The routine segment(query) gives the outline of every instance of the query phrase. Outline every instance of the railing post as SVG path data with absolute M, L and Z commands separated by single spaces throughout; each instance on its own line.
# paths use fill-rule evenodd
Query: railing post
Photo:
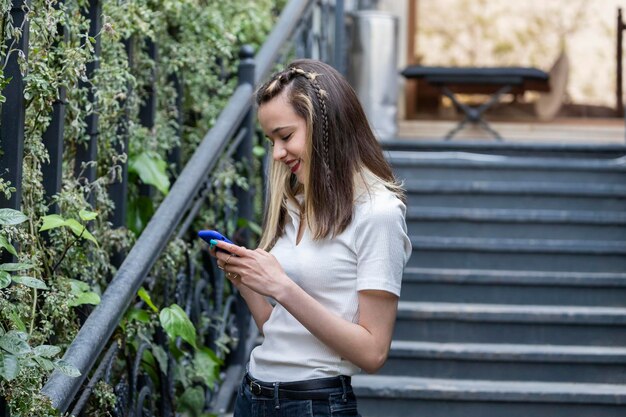
M 240 129 L 246 129 L 245 134 L 236 152 L 236 159 L 240 161 L 244 161 L 244 166 L 252 168 L 253 152 L 252 154 L 254 131 L 254 110 L 251 105 L 248 111 L 241 122 Z M 252 46 L 248 45 L 241 46 L 239 54 L 240 61 L 238 69 L 238 85 L 249 84 L 254 88 L 255 73 L 254 50 Z M 238 217 L 251 221 L 253 217 L 252 197 L 253 193 L 251 181 L 252 175 L 251 169 L 247 169 L 245 172 L 250 188 L 246 191 L 236 186 L 235 193 L 238 203 Z M 237 300 L 237 326 L 242 337 L 248 334 L 248 329 L 250 321 L 250 312 L 243 298 L 238 293 Z M 236 363 L 244 364 L 247 360 L 246 344 L 244 340 L 240 340 L 235 353 L 234 358 Z M 242 230 L 240 237 L 242 241 L 237 243 L 243 244 L 248 247 L 251 245 L 250 236 L 250 229 L 247 227 Z
M 65 107 L 66 103 L 66 87 L 62 86 L 58 89 L 58 96 L 52 106 L 51 121 L 43 135 L 43 142 L 48 152 L 50 162 L 42 164 L 42 168 L 43 184 L 47 198 L 51 198 L 61 190 L 62 182 L 63 148 Z M 57 32 L 65 41 L 69 41 L 69 34 L 64 25 L 58 23 Z M 50 213 L 58 213 L 58 206 L 55 202 L 50 209 Z M 55 9 L 59 9 L 63 2 L 62 0 L 55 4 Z M 59 40 L 54 43 L 54 47 L 58 47 Z
M 157 102 L 156 93 L 156 66 L 158 59 L 158 51 L 157 46 L 152 39 L 146 37 L 145 42 L 146 51 L 148 55 L 154 62 L 154 66 L 151 72 L 150 77 L 149 84 L 144 86 L 145 92 L 145 100 L 141 105 L 139 111 L 139 117 L 141 125 L 147 128 L 151 133 L 154 128 L 156 117 Z M 147 184 L 141 183 L 139 190 L 139 194 L 153 199 L 155 188 Z
M 84 177 L 88 183 L 92 183 L 96 178 L 97 144 L 98 134 L 98 122 L 99 118 L 97 108 L 97 100 L 95 94 L 94 87 L 92 83 L 95 73 L 99 67 L 99 61 L 101 48 L 100 33 L 102 25 L 102 4 L 100 0 L 88 0 L 88 9 L 83 12 L 90 22 L 88 34 L 89 38 L 95 39 L 94 50 L 94 59 L 86 64 L 86 76 L 90 81 L 81 84 L 88 87 L 88 100 L 92 105 L 92 112 L 86 116 L 86 131 L 88 138 L 87 143 L 79 143 L 76 149 L 75 170 L 75 174 L 78 178 L 83 170 L 82 164 L 91 162 L 84 170 Z M 93 205 L 94 201 L 94 197 L 91 193 L 87 200 Z M 91 42 L 88 38 L 85 42 Z
M 334 66 L 336 70 L 345 76 L 346 75 L 345 60 L 344 54 L 345 52 L 345 19 L 344 0 L 336 0 L 335 5 L 335 44 L 333 49 L 334 53 L 333 62 L 334 60 Z
M 29 22 L 26 15 L 30 2 L 26 0 L 12 0 L 12 5 L 10 13 L 14 27 L 22 28 L 20 38 L 9 38 L 6 43 L 7 50 L 6 61 L 2 63 L 4 67 L 4 79 L 11 79 L 2 92 L 7 101 L 2 104 L 2 110 L 0 122 L 0 147 L 2 151 L 0 158 L 0 176 L 10 183 L 16 190 L 9 199 L 4 198 L 4 194 L 0 194 L 0 207 L 19 210 L 21 205 L 22 173 L 22 167 L 24 147 L 24 131 L 25 109 L 23 76 L 20 70 L 20 59 L 27 60 L 28 48 Z

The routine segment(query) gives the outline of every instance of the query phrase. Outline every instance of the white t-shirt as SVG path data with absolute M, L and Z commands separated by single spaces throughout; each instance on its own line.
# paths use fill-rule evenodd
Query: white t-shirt
M 412 251 L 406 228 L 405 215 L 406 207 L 394 194 L 381 185 L 376 185 L 361 194 L 356 201 L 352 223 L 341 234 L 332 239 L 312 240 L 309 229 L 305 228 L 300 243 L 296 244 L 300 218 L 298 208 L 292 203 L 287 203 L 289 216 L 283 234 L 277 241 L 271 252 L 277 259 L 289 277 L 328 310 L 353 323 L 359 322 L 358 290 L 384 290 L 399 296 L 403 269 Z M 360 372 L 359 368 L 342 357 L 315 337 L 280 304 L 276 304 L 268 320 L 263 326 L 264 342 L 252 351 L 248 370 L 254 378 L 267 382 L 278 381 L 283 382 L 354 374 Z

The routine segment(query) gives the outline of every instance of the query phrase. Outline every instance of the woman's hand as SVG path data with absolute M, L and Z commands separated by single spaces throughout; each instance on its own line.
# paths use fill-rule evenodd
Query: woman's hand
M 294 283 L 287 276 L 279 263 L 273 255 L 261 249 L 250 250 L 240 246 L 230 244 L 222 241 L 218 241 L 216 246 L 221 249 L 228 251 L 224 252 L 218 251 L 214 253 L 217 258 L 218 267 L 224 270 L 228 279 L 237 287 L 244 285 L 254 291 L 262 295 L 271 297 L 276 299 L 289 285 Z

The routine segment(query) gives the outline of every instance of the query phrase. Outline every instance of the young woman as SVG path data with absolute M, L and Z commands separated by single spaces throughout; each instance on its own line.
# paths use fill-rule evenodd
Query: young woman
M 272 145 L 268 203 L 260 246 L 256 251 L 218 241 L 217 246 L 229 252 L 214 253 L 219 266 L 238 289 L 248 305 L 265 341 L 251 353 L 248 370 L 237 397 L 235 417 L 260 416 L 358 416 L 355 397 L 350 384 L 350 376 L 362 370 L 371 374 L 381 368 L 388 356 L 397 309 L 402 273 L 412 249 L 406 231 L 404 193 L 394 177 L 352 88 L 338 72 L 326 64 L 311 60 L 297 60 L 275 75 L 257 91 L 258 121 Z M 275 299 L 275 306 L 266 298 Z

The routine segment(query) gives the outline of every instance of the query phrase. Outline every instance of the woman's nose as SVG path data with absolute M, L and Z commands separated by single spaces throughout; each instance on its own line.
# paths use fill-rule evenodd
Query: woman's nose
M 278 143 L 274 143 L 273 152 L 273 159 L 277 161 L 280 160 L 285 157 L 287 153 L 285 148 L 281 145 Z

